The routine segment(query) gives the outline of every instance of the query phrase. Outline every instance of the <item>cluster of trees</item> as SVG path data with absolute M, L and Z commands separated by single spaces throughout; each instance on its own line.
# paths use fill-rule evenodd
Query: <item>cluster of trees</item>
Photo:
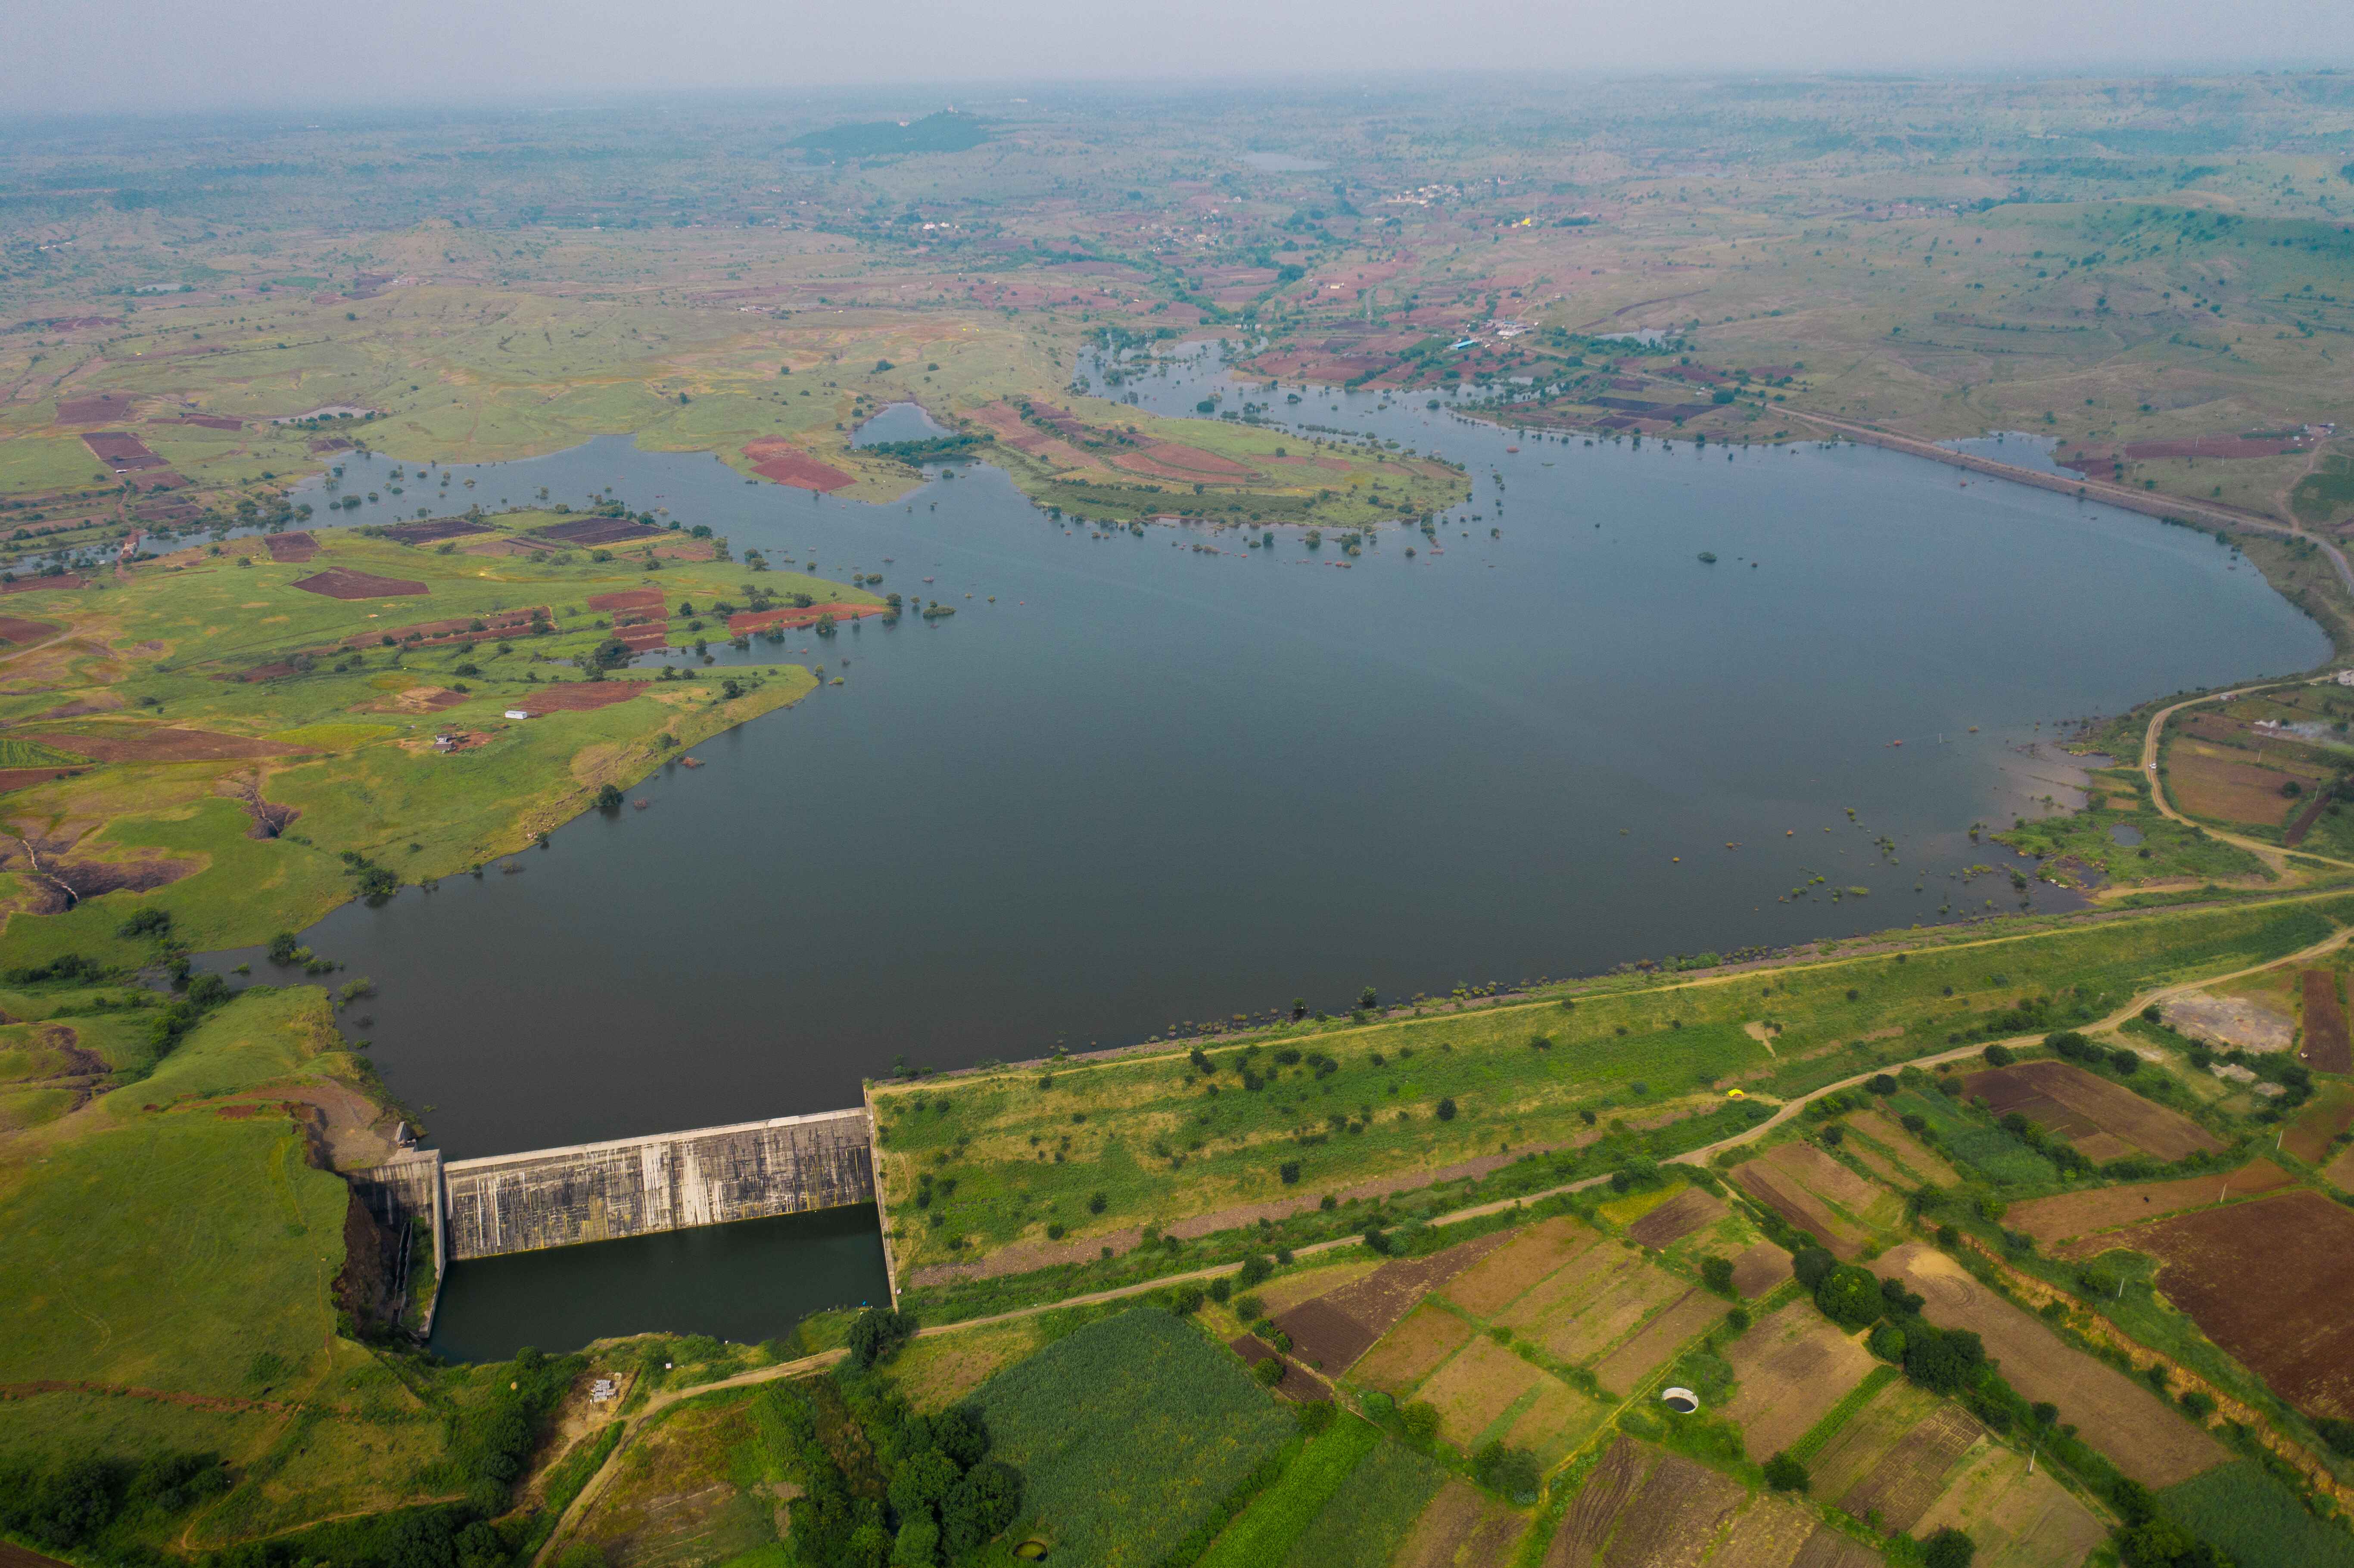
M 228 1489 L 231 1481 L 217 1454 L 164 1454 L 141 1462 L 108 1457 L 79 1457 L 47 1468 L 22 1463 L 0 1468 L 0 1530 L 51 1550 L 71 1551 L 97 1545 L 117 1521 L 174 1515 Z M 109 1552 L 111 1560 L 138 1555 L 134 1549 Z
M 1024 1484 L 1018 1469 L 991 1455 L 992 1440 L 980 1411 L 967 1404 L 930 1416 L 916 1414 L 874 1368 L 913 1331 L 913 1321 L 896 1312 L 869 1311 L 857 1321 L 875 1324 L 864 1336 L 854 1330 L 853 1358 L 831 1381 L 810 1387 L 777 1384 L 762 1393 L 760 1417 L 775 1446 L 795 1459 L 808 1490 L 791 1502 L 789 1544 L 800 1562 L 820 1568 L 938 1568 L 970 1562 L 1020 1515 Z

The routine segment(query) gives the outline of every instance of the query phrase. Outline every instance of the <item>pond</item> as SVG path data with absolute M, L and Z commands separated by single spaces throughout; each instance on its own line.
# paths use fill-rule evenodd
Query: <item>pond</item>
M 2325 635 L 2205 535 L 2021 486 L 1956 484 L 1946 468 L 1869 448 L 1589 444 L 1495 430 L 1416 399 L 1321 389 L 1298 408 L 1301 420 L 1377 433 L 1468 463 L 1477 489 L 1436 535 L 1385 530 L 1353 557 L 1285 528 L 1266 549 L 1200 526 L 1102 531 L 1040 513 L 991 466 L 938 470 L 904 501 L 873 506 L 744 481 L 709 454 L 652 453 L 613 438 L 537 460 L 432 471 L 482 504 L 610 493 L 838 578 L 861 570 L 959 612 L 712 656 L 822 663 L 844 683 L 696 747 L 701 768 L 671 768 L 631 790 L 649 810 L 579 818 L 499 874 L 334 912 L 304 939 L 377 983 L 366 1030 L 381 1073 L 452 1158 L 838 1107 L 900 1059 L 935 1068 L 1130 1043 L 1293 1002 L 1340 1011 L 1369 985 L 1384 998 L 1602 970 L 1627 960 L 1793 941 L 2015 908 L 2003 852 L 1967 830 L 2045 809 L 2032 754 L 2077 715 L 2119 711 L 2151 694 L 2320 662 Z M 1225 379 L 1209 355 L 1128 374 L 1120 396 L 1174 415 Z M 493 1341 L 452 1277 L 448 1333 Z M 376 490 L 391 460 L 351 458 L 345 489 Z M 2066 907 L 2073 894 L 2031 883 L 2039 907 Z M 563 1262 L 502 1259 L 481 1269 L 562 1269 Z

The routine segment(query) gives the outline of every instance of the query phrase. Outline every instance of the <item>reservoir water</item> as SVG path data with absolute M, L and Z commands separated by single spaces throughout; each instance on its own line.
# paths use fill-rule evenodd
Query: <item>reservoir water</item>
M 379 1071 L 453 1158 L 836 1107 L 899 1059 L 936 1068 L 1137 1041 L 1292 1002 L 1342 1010 L 1368 985 L 1386 998 L 1601 970 L 1625 960 L 1779 943 L 2017 907 L 2004 853 L 1968 834 L 2066 796 L 2061 722 L 2180 688 L 2314 665 L 2329 652 L 2324 634 L 2211 536 L 1869 448 L 1586 444 L 1493 430 L 1410 398 L 1320 390 L 1282 409 L 1299 421 L 1373 432 L 1469 464 L 1477 491 L 1436 535 L 1385 529 L 1353 557 L 1285 528 L 1267 549 L 1201 526 L 1102 530 L 1041 513 L 987 465 L 938 471 L 904 500 L 873 506 L 745 482 L 708 454 L 655 454 L 612 438 L 535 461 L 452 468 L 449 506 L 612 494 L 840 580 L 857 571 L 958 611 L 713 657 L 823 664 L 828 683 L 799 705 L 717 737 L 630 792 L 650 809 L 579 818 L 499 874 L 335 911 L 304 939 L 377 983 L 366 1031 Z M 873 1297 L 880 1268 L 773 1238 L 722 1255 L 604 1253 L 614 1282 L 662 1271 L 691 1282 L 616 1306 L 631 1327 L 713 1332 L 748 1293 L 796 1314 L 807 1302 L 775 1283 L 803 1269 L 808 1302 Z M 517 1325 L 527 1298 L 581 1295 L 593 1250 L 460 1266 L 442 1307 L 449 1345 L 560 1344 L 588 1319 Z M 1226 381 L 1211 361 L 1133 379 L 1116 394 L 1176 414 Z M 392 460 L 348 459 L 362 492 Z M 876 440 L 928 433 L 906 414 Z M 391 498 L 349 518 L 393 522 Z M 570 1280 L 551 1293 L 496 1280 Z

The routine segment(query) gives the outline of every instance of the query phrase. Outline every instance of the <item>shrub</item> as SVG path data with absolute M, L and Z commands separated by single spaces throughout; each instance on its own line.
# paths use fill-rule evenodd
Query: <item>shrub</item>
M 1709 1289 L 1721 1295 L 1730 1296 L 1733 1292 L 1733 1266 L 1731 1260 L 1721 1256 L 1712 1255 L 1702 1260 L 1700 1271 L 1702 1283 Z
M 1098 1214 L 1105 1213 L 1108 1206 L 1108 1196 L 1099 1191 L 1091 1194 L 1087 1201 L 1087 1207 L 1090 1213 Z
M 2339 1455 L 2354 1458 L 2354 1421 L 2332 1417 L 2323 1417 L 2315 1419 L 2314 1427 L 2327 1446 Z
M 1908 1326 L 1903 1367 L 1909 1381 L 1937 1393 L 1956 1393 L 1986 1360 L 1980 1338 L 1972 1331 L 1939 1330 L 1917 1320 Z
M 1803 1493 L 1808 1489 L 1810 1478 L 1807 1467 L 1803 1463 L 1785 1452 L 1776 1454 L 1765 1464 L 1764 1472 L 1767 1483 L 1774 1490 Z
M 1282 1381 L 1287 1369 L 1286 1363 L 1278 1357 L 1270 1356 L 1255 1363 L 1251 1370 L 1251 1375 L 1259 1384 L 1271 1388 Z
M 1245 1259 L 1236 1277 L 1237 1285 L 1246 1289 L 1253 1288 L 1271 1277 L 1274 1271 L 1274 1264 L 1264 1255 L 1255 1255 Z
M 1947 1527 L 1937 1531 L 1924 1542 L 1923 1561 L 1926 1568 L 1969 1568 L 1975 1551 L 1975 1544 L 1969 1536 L 1958 1529 Z
M 1818 1308 L 1836 1323 L 1850 1330 L 1859 1330 L 1879 1319 L 1883 1313 L 1883 1301 L 1877 1279 L 1870 1271 L 1854 1265 L 1838 1265 L 1824 1277 L 1815 1292 Z
M 1437 1118 L 1442 1121 L 1450 1121 L 1455 1118 L 1458 1109 L 1452 1097 L 1444 1097 L 1437 1102 L 1436 1112 Z
M 2194 1419 L 2202 1423 L 2214 1414 L 2216 1403 L 2211 1396 L 2200 1390 L 2190 1390 L 2179 1395 L 2179 1403 L 2184 1411 Z
M 1185 1282 L 1171 1288 L 1168 1299 L 1170 1309 L 1180 1316 L 1189 1316 L 1200 1310 L 1205 1299 L 1205 1291 L 1200 1284 L 1193 1282 Z
M 1883 1322 L 1873 1328 L 1868 1341 L 1868 1348 L 1872 1354 L 1892 1363 L 1901 1363 L 1903 1359 L 1907 1342 L 1904 1331 L 1892 1323 Z
M 1537 1489 L 1543 1473 L 1534 1455 L 1524 1449 L 1506 1447 L 1500 1441 L 1493 1441 L 1480 1448 L 1473 1459 L 1473 1476 L 1482 1485 L 1513 1499 L 1533 1495 Z
M 1837 1259 L 1828 1249 L 1815 1245 L 1807 1245 L 1799 1249 L 1792 1257 L 1793 1273 L 1800 1285 L 1810 1291 L 1816 1289 L 1837 1265 Z
M 1296 1160 L 1288 1160 L 1280 1163 L 1278 1167 L 1279 1181 L 1286 1185 L 1297 1184 L 1299 1179 L 1300 1171 L 1299 1162 Z
M 1865 1086 L 1869 1092 L 1876 1096 L 1888 1097 L 1898 1092 L 1899 1085 L 1896 1078 L 1887 1074 L 1881 1074 L 1871 1078 Z
M 1983 1058 L 1991 1067 L 2001 1067 L 2010 1065 L 2015 1059 L 2009 1048 L 1998 1043 L 1987 1044 L 1983 1052 Z
M 886 1360 L 914 1336 L 917 1324 L 911 1315 L 889 1308 L 869 1308 L 861 1312 L 852 1324 L 846 1342 L 853 1362 L 863 1371 Z
M 2140 1063 L 2140 1057 L 2131 1049 L 2120 1048 L 2110 1053 L 2109 1060 L 2112 1066 L 2120 1075 L 2130 1075 L 2137 1072 Z
M 597 792 L 595 802 L 599 809 L 609 812 L 618 810 L 625 801 L 624 794 L 617 786 L 609 781 L 601 785 Z

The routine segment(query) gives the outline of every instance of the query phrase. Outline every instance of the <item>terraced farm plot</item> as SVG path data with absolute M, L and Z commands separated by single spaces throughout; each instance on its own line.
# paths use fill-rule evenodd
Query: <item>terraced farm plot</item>
M 1772 1242 L 1758 1241 L 1733 1258 L 1733 1283 L 1736 1293 L 1745 1298 L 1755 1298 L 1791 1277 L 1791 1255 Z
M 1539 1340 L 1549 1352 L 1564 1361 L 1581 1364 L 1603 1353 L 1653 1312 L 1685 1293 L 1685 1283 L 1646 1261 L 1638 1251 L 1623 1251 L 1614 1259 L 1598 1248 L 1527 1294 L 1500 1321 Z
M 2044 1470 L 2029 1473 L 2026 1457 L 2006 1447 L 1988 1443 L 1967 1455 L 1940 1496 L 1912 1527 L 1913 1534 L 1924 1539 L 1946 1527 L 1963 1530 L 1978 1546 L 1972 1568 L 2076 1568 L 2107 1536 L 2102 1522 Z
M 1925 1298 L 1925 1316 L 1940 1327 L 1967 1329 L 1980 1334 L 1988 1355 L 1999 1363 L 2004 1378 L 2026 1399 L 2055 1404 L 2062 1422 L 2072 1422 L 2127 1476 L 2155 1489 L 2173 1484 L 2214 1466 L 2229 1456 L 2218 1442 L 2180 1415 L 2141 1382 L 2064 1344 L 2040 1319 L 1982 1287 L 1955 1260 L 1918 1241 L 1895 1247 L 1869 1265 L 1881 1277 L 1900 1278 Z
M 2344 1308 L 2354 1296 L 2354 1213 L 2307 1189 L 2253 1202 L 2159 1220 L 2108 1239 L 2161 1259 L 2158 1287 L 2207 1336 L 2258 1374 L 2274 1392 L 2309 1415 L 2354 1417 L 2354 1318 Z
M 1934 1185 L 1949 1186 L 1957 1183 L 1959 1177 L 1944 1159 L 1929 1150 L 1893 1118 L 1876 1110 L 1868 1109 L 1852 1114 L 1848 1119 L 1850 1127 L 1884 1148 L 1911 1173 Z
M 1630 1394 L 1655 1369 L 1668 1361 L 1685 1342 L 1723 1319 L 1728 1308 L 1721 1298 L 1700 1289 L 1691 1289 L 1645 1323 L 1633 1336 L 1597 1363 L 1592 1370 L 1605 1390 Z
M 2326 1160 L 2337 1137 L 2354 1123 L 2354 1085 L 2332 1084 L 2322 1087 L 2285 1130 L 2281 1146 L 2286 1152 L 2308 1162 L 2317 1163 Z
M 1937 1396 L 1901 1380 L 1887 1382 L 1847 1419 L 1810 1464 L 1813 1494 L 1827 1499 L 1843 1499 L 1862 1487 L 1914 1428 L 1942 1407 Z
M 1600 1425 L 1608 1410 L 1603 1405 L 1549 1375 L 1540 1384 L 1500 1439 L 1509 1446 L 1528 1449 L 1547 1467 L 1562 1460 Z
M 1483 1336 L 1470 1340 L 1456 1355 L 1424 1382 L 1417 1394 L 1439 1411 L 1441 1436 L 1469 1452 L 1482 1434 L 1543 1381 L 1551 1381 L 1543 1372 Z
M 1869 1233 L 1855 1216 L 1888 1195 L 1809 1145 L 1790 1142 L 1734 1168 L 1734 1180 L 1754 1197 L 1773 1209 L 1792 1224 L 1814 1235 L 1842 1260 L 1852 1260 L 1869 1241 Z
M 2167 747 L 2166 784 L 2179 809 L 2188 815 L 2231 823 L 2270 827 L 2282 825 L 2294 805 L 2282 792 L 2283 785 L 2296 781 L 2301 789 L 2315 782 L 2320 775 L 2285 771 L 2246 760 L 2248 753 L 2206 741 L 2180 738 Z
M 1522 1515 L 1486 1497 L 1460 1479 L 1448 1479 L 1420 1515 L 1389 1563 L 1389 1568 L 1480 1568 L 1511 1561 L 1512 1547 L 1526 1529 Z
M 2098 1163 L 2139 1152 L 2169 1163 L 2195 1152 L 2215 1153 L 2222 1144 L 2188 1118 L 2067 1062 L 2040 1059 L 1973 1074 L 1965 1082 L 1968 1096 L 1983 1098 L 1997 1118 L 2017 1111 Z
M 1966 1116 L 1946 1095 L 1934 1088 L 1908 1090 L 1893 1098 L 1890 1105 L 1899 1113 L 1920 1114 L 1953 1160 L 1998 1184 L 2034 1184 L 2053 1181 L 2057 1173 L 2052 1162 L 1999 1128 L 1987 1126 Z
M 1840 1499 L 1840 1507 L 1857 1518 L 1878 1518 L 1884 1529 L 1909 1531 L 1938 1499 L 1955 1465 L 1985 1436 L 1984 1428 L 1956 1404 L 1940 1404 L 1901 1436 L 1895 1445 Z
M 1623 1437 L 1617 1440 L 1572 1502 L 1543 1561 L 1546 1568 L 1687 1568 L 1700 1563 L 1721 1530 L 1750 1499 L 1746 1489 L 1728 1478 L 1684 1457 Z
M 1491 1319 L 1544 1279 L 1573 1263 L 1602 1238 L 1596 1231 L 1577 1220 L 1561 1215 L 1516 1231 L 1511 1239 L 1456 1276 L 1441 1288 L 1445 1298 L 1477 1317 Z
M 2084 1236 L 2219 1202 L 2232 1197 L 2248 1197 L 2294 1183 L 2295 1178 L 2269 1161 L 2260 1159 L 2238 1169 L 2164 1181 L 2128 1184 L 2060 1194 L 2012 1204 L 2004 1224 L 2047 1243 Z M 2115 1244 L 2102 1240 L 2092 1251 Z
M 1346 1370 L 1423 1300 L 1424 1297 L 1511 1239 L 1511 1233 L 1500 1232 L 1463 1242 L 1425 1257 L 1387 1262 L 1360 1278 L 1280 1314 L 1275 1320 L 1293 1339 L 1299 1359 L 1330 1373 Z
M 1662 1250 L 1685 1236 L 1722 1219 L 1730 1212 L 1722 1201 L 1700 1188 L 1688 1188 L 1649 1212 L 1628 1228 L 1628 1237 L 1653 1250 Z
M 1457 1315 L 1427 1304 L 1413 1313 L 1353 1365 L 1356 1380 L 1402 1397 L 1413 1390 L 1453 1355 L 1474 1333 L 1472 1326 Z M 1301 1351 L 1299 1358 L 1315 1366 L 1316 1362 Z
M 1734 1369 L 1740 1387 L 1723 1414 L 1743 1427 L 1749 1453 L 1759 1460 L 1789 1448 L 1837 1404 L 1878 1362 L 1861 1345 L 1822 1317 L 1810 1300 L 1798 1300 L 1766 1318 L 1727 1348 L 1724 1356 Z

